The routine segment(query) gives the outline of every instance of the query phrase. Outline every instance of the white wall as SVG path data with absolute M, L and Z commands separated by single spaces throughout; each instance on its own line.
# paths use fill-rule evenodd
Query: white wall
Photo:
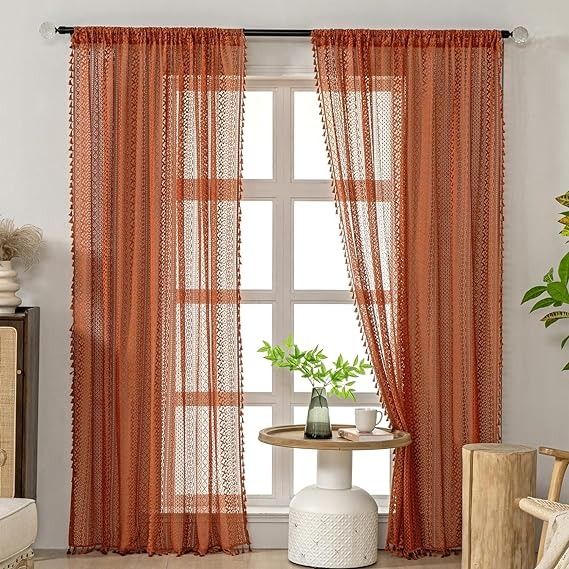
M 564 242 L 557 234 L 555 197 L 569 186 L 569 4 L 564 0 L 512 0 L 467 2 L 456 0 L 401 0 L 394 2 L 371 0 L 289 0 L 277 3 L 259 0 L 189 2 L 185 0 L 74 0 L 21 0 L 4 3 L 0 43 L 0 214 L 14 216 L 19 223 L 34 223 L 44 228 L 48 244 L 42 263 L 22 278 L 25 303 L 42 306 L 42 323 L 38 501 L 40 516 L 38 548 L 66 547 L 70 478 L 70 384 L 68 342 L 71 268 L 68 217 L 68 114 L 67 103 L 68 37 L 45 42 L 36 31 L 44 19 L 63 25 L 177 25 L 250 27 L 507 28 L 524 24 L 535 38 L 530 46 L 520 49 L 507 42 L 505 79 L 507 152 L 504 313 L 504 440 L 569 448 L 568 406 L 569 400 L 569 376 L 559 372 L 566 359 L 558 348 L 561 330 L 545 330 L 519 306 L 520 295 L 560 256 Z M 252 64 L 267 52 L 258 46 L 250 48 L 249 59 Z M 540 489 L 543 493 L 549 464 L 540 463 Z

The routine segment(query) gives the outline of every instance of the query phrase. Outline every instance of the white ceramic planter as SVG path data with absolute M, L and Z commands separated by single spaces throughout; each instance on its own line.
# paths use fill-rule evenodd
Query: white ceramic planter
M 10 314 L 14 313 L 16 308 L 23 302 L 15 293 L 19 290 L 20 286 L 17 280 L 17 273 L 12 267 L 12 261 L 0 261 L 0 314 Z
M 368 493 L 352 484 L 352 450 L 318 450 L 317 461 L 317 484 L 305 488 L 295 495 L 290 503 L 289 522 L 288 559 L 296 564 L 316 568 L 359 568 L 374 564 L 377 559 L 378 525 L 378 514 L 377 503 Z

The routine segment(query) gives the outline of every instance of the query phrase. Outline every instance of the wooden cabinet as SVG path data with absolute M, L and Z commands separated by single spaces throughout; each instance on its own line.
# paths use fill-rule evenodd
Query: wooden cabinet
M 23 307 L 17 309 L 16 314 L 0 314 L 0 496 L 36 498 L 37 447 L 39 336 L 39 307 Z

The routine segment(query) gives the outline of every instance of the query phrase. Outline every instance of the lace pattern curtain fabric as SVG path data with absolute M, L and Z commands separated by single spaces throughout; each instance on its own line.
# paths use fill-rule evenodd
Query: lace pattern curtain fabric
M 71 76 L 73 279 L 73 483 L 69 543 L 73 553 L 91 550 L 160 553 L 224 551 L 232 554 L 248 546 L 243 479 L 241 420 L 241 343 L 239 335 L 239 221 L 241 186 L 241 142 L 245 52 L 244 36 L 241 30 L 153 28 L 76 28 L 72 38 Z
M 319 93 L 336 197 L 356 304 L 384 403 L 394 428 L 412 433 L 412 445 L 396 452 L 388 532 L 388 549 L 410 558 L 432 553 L 446 553 L 461 546 L 461 446 L 466 443 L 500 440 L 501 369 L 502 187 L 503 183 L 502 42 L 499 31 L 414 31 L 322 30 L 312 34 Z

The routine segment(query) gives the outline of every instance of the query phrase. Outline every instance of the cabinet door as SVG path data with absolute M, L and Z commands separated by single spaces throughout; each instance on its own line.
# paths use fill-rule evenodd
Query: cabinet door
M 0 497 L 13 497 L 16 492 L 16 471 L 18 446 L 17 441 L 18 432 L 17 425 L 19 417 L 17 401 L 18 395 L 17 383 L 18 357 L 18 333 L 15 327 L 3 326 L 0 330 Z

